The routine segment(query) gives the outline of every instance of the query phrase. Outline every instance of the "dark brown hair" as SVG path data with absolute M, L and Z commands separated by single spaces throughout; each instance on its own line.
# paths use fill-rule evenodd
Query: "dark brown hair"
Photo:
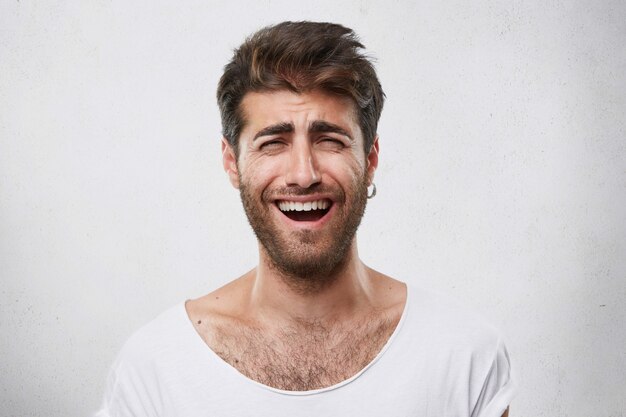
M 230 62 L 226 65 L 218 86 L 217 99 L 221 114 L 223 135 L 238 154 L 238 141 L 244 122 L 240 105 L 246 93 L 265 91 L 288 90 L 298 93 L 319 89 L 334 94 L 351 98 L 357 106 L 360 127 L 363 135 L 365 151 L 369 152 L 375 137 L 384 101 L 384 94 L 370 59 L 360 51 L 365 48 L 352 30 L 338 24 L 311 22 L 285 22 L 263 28 L 249 37 L 235 52 Z

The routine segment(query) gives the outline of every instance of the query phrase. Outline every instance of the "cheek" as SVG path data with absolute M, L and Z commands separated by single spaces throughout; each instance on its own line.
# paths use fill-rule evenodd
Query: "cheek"
M 247 158 L 240 171 L 243 178 L 245 180 L 250 184 L 254 184 L 255 188 L 259 187 L 264 188 L 269 184 L 273 182 L 276 178 L 281 176 L 283 164 L 280 159 L 275 157 L 269 158 L 261 156 L 260 157 L 252 156 Z
M 338 155 L 334 158 L 327 158 L 324 164 L 324 170 L 339 178 L 351 180 L 359 179 L 364 175 L 365 169 L 365 161 L 361 161 L 356 157 L 347 158 L 343 156 Z

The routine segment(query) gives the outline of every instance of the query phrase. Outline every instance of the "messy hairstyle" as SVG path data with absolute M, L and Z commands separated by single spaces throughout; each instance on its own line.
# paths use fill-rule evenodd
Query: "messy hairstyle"
M 263 28 L 249 37 L 235 52 L 230 62 L 226 65 L 217 90 L 217 99 L 221 114 L 223 135 L 238 155 L 238 140 L 245 121 L 242 112 L 241 103 L 246 93 L 285 90 L 301 93 L 316 89 L 352 99 L 358 111 L 358 120 L 364 140 L 365 152 L 369 152 L 377 132 L 377 127 L 384 101 L 384 94 L 371 61 L 360 51 L 365 48 L 352 30 L 339 24 L 310 22 L 285 22 Z

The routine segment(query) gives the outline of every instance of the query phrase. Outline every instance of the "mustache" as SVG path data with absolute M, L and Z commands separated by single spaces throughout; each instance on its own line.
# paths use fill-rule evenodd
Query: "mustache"
M 339 187 L 333 187 L 323 184 L 315 184 L 306 188 L 295 185 L 292 185 L 265 190 L 263 197 L 269 200 L 275 199 L 276 197 L 303 196 L 317 194 L 321 194 L 330 195 L 339 200 L 343 199 L 344 193 Z

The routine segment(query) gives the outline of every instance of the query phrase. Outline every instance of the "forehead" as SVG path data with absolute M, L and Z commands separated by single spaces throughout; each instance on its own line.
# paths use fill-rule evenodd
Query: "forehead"
M 245 95 L 241 104 L 244 122 L 243 132 L 255 131 L 276 123 L 293 123 L 296 128 L 305 127 L 310 123 L 317 120 L 323 120 L 340 126 L 354 134 L 360 133 L 358 129 L 356 107 L 353 101 L 349 98 L 331 94 L 317 90 L 308 92 L 298 93 L 286 90 L 257 92 L 250 92 Z

